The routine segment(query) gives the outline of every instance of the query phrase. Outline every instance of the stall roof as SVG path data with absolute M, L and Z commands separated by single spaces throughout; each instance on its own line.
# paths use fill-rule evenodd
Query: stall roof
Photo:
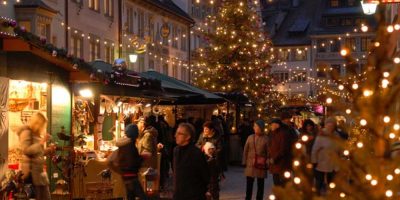
M 155 71 L 148 71 L 140 74 L 142 77 L 160 80 L 163 88 L 167 91 L 173 91 L 177 92 L 182 91 L 180 92 L 187 95 L 178 95 L 178 100 L 174 104 L 205 104 L 209 103 L 210 104 L 221 103 L 226 101 L 225 99 L 219 96 L 209 92 L 193 86 L 189 84 L 174 78 Z

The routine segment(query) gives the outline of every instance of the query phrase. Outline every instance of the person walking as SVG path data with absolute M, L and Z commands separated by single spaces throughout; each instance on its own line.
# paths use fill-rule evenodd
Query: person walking
M 340 149 L 335 140 L 340 140 L 339 136 L 335 134 L 336 124 L 336 120 L 333 118 L 328 118 L 325 122 L 325 128 L 321 132 L 316 138 L 314 145 L 312 149 L 311 157 L 311 161 L 314 166 L 314 173 L 316 182 L 315 183 L 318 194 L 322 195 L 327 184 L 332 183 L 335 173 L 338 169 L 338 165 L 335 161 L 335 157 L 339 158 Z M 328 181 L 325 184 L 325 178 Z
M 22 152 L 21 169 L 23 173 L 23 177 L 22 177 L 25 181 L 25 183 L 29 183 L 33 184 L 34 188 L 35 196 L 37 200 L 49 200 L 51 199 L 49 187 L 49 181 L 47 173 L 44 169 L 46 162 L 44 157 L 49 154 L 53 153 L 56 149 L 56 146 L 51 146 L 45 149 L 45 146 L 50 136 L 46 134 L 47 118 L 41 113 L 36 113 L 31 117 L 27 126 L 23 126 L 17 131 L 18 137 L 19 135 L 20 148 Z
M 244 149 L 243 156 L 243 164 L 247 167 L 245 168 L 246 184 L 246 200 L 251 200 L 252 196 L 253 186 L 255 179 L 257 179 L 257 193 L 256 200 L 263 200 L 264 190 L 264 180 L 267 176 L 267 168 L 266 168 L 268 153 L 267 151 L 268 147 L 268 140 L 266 135 L 264 132 L 265 126 L 265 122 L 261 120 L 257 120 L 254 124 L 253 127 L 255 134 L 248 136 Z
M 116 142 L 116 146 L 119 147 L 117 157 L 118 167 L 121 173 L 122 178 L 124 182 L 127 196 L 127 200 L 135 200 L 136 197 L 138 197 L 142 200 L 148 200 L 141 185 L 138 177 L 139 177 L 138 173 L 141 166 L 143 160 L 139 154 L 138 150 L 135 145 L 136 139 L 138 138 L 139 132 L 138 127 L 133 124 L 129 124 L 125 129 L 125 137 L 120 139 Z
M 212 122 L 209 121 L 203 124 L 203 132 L 200 136 L 196 144 L 196 146 L 202 150 L 202 152 L 206 153 L 204 149 L 204 145 L 208 142 L 212 143 L 215 147 L 215 152 L 217 157 L 216 158 L 219 166 L 220 165 L 221 167 L 221 159 L 220 161 L 222 150 L 222 140 L 221 136 L 217 133 L 215 128 Z
M 204 150 L 207 160 L 208 167 L 210 174 L 210 182 L 208 188 L 207 196 L 208 200 L 219 200 L 219 195 L 220 189 L 219 184 L 219 180 L 221 172 L 221 168 L 218 165 L 216 157 L 216 153 L 214 144 L 210 142 L 206 142 L 204 146 Z
M 306 135 L 306 139 L 302 140 L 304 143 L 306 148 L 306 152 L 308 156 L 311 156 L 312 147 L 315 141 L 315 139 L 318 133 L 318 128 L 314 122 L 310 119 L 306 119 L 303 123 L 303 125 L 301 129 L 300 130 L 300 138 L 301 138 Z
M 197 148 L 194 144 L 193 138 L 195 137 L 195 131 L 194 127 L 190 124 L 186 123 L 181 123 L 178 127 L 176 133 L 175 138 L 177 146 L 174 150 L 174 189 L 173 200 L 206 200 L 207 187 L 209 183 L 210 179 L 210 175 L 206 159 L 204 155 L 199 148 Z

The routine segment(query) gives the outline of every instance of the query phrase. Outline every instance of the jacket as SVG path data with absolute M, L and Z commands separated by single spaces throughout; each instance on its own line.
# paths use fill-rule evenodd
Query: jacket
M 210 174 L 205 156 L 194 144 L 190 144 L 182 147 L 178 146 L 174 149 L 174 187 L 175 189 L 173 197 L 174 200 L 205 200 L 206 198 L 207 187 L 209 183 L 210 179 Z
M 152 154 L 151 158 L 146 158 L 142 164 L 142 168 L 141 171 L 144 171 L 148 169 L 146 168 L 152 167 L 153 169 L 157 169 L 157 140 L 158 132 L 155 128 L 150 126 L 150 127 L 146 128 L 139 136 L 136 144 L 138 151 L 140 155 L 144 152 L 148 152 Z
M 292 142 L 290 138 L 290 132 L 283 127 L 281 127 L 276 130 L 271 132 L 269 136 L 268 150 L 270 159 L 272 162 L 270 163 L 269 170 L 272 174 L 280 174 L 291 169 L 292 163 L 292 147 L 291 149 Z
M 49 180 L 47 174 L 44 170 L 44 166 L 46 163 L 44 157 L 47 153 L 44 147 L 41 143 L 42 139 L 39 134 L 33 133 L 28 126 L 24 126 L 18 130 L 17 133 L 19 135 L 20 147 L 19 147 L 22 151 L 21 166 L 21 170 L 23 173 L 23 179 L 27 178 L 31 173 L 33 184 L 36 186 L 45 186 L 49 185 Z
M 140 156 L 134 142 L 129 138 L 125 137 L 127 138 L 123 138 L 119 139 L 116 143 L 116 146 L 119 148 L 117 157 L 118 161 L 118 165 L 122 174 L 122 176 L 129 174 L 133 174 L 137 175 L 138 172 L 140 167 L 143 160 Z
M 333 136 L 321 135 L 320 135 L 316 137 L 314 145 L 312 149 L 311 156 L 311 162 L 316 165 L 316 170 L 320 171 L 321 172 L 329 172 L 338 171 L 339 169 L 338 163 L 335 162 L 335 157 L 337 158 L 339 154 L 340 149 L 338 145 L 337 146 L 335 142 Z
M 266 135 L 257 136 L 257 138 L 254 133 L 248 137 L 244 148 L 242 164 L 246 166 L 245 171 L 245 176 L 249 177 L 260 178 L 266 178 L 267 176 L 267 170 L 258 169 L 254 167 L 254 163 L 255 155 L 256 154 L 259 156 L 264 156 L 262 157 L 268 158 L 268 139 Z M 254 142 L 254 138 L 255 140 L 255 145 Z

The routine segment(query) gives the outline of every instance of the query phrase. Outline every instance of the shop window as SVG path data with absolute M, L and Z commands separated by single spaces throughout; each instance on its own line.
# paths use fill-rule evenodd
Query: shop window
M 113 17 L 113 2 L 115 1 L 111 0 L 104 0 L 104 14 L 109 17 Z
M 167 63 L 163 64 L 163 72 L 165 75 L 169 75 L 168 68 L 169 68 Z
M 340 19 L 336 17 L 330 17 L 326 18 L 326 25 L 329 26 L 338 26 L 340 21 Z
M 47 84 L 16 80 L 10 80 L 8 83 L 8 122 L 9 126 L 8 143 L 8 164 L 11 166 L 17 166 L 20 162 L 21 157 L 22 153 L 18 148 L 19 144 L 19 140 L 18 135 L 16 132 L 19 128 L 28 123 L 31 117 L 35 113 L 39 112 L 47 116 Z
M 71 37 L 70 46 L 70 53 L 74 56 L 79 58 L 83 58 L 83 38 L 78 35 L 79 34 L 75 34 Z
M 88 0 L 88 5 L 89 9 L 96 11 L 99 11 L 99 0 Z
M 126 26 L 127 30 L 125 30 L 129 33 L 134 33 L 134 11 L 132 7 L 128 7 L 127 9 L 127 13 L 126 18 L 127 16 L 126 22 Z
M 38 23 L 37 24 L 37 32 L 38 36 L 45 38 L 46 38 L 46 40 L 50 42 L 50 24 Z

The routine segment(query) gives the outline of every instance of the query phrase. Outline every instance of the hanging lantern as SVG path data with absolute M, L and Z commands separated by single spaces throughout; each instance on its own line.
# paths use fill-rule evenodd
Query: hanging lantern
M 148 168 L 143 174 L 145 178 L 144 183 L 144 190 L 148 196 L 153 196 L 158 191 L 156 182 L 158 177 L 158 174 L 156 170 L 152 168 Z
M 377 7 L 379 3 L 379 1 L 375 0 L 362 0 L 361 3 L 364 14 L 369 15 L 375 14 Z

